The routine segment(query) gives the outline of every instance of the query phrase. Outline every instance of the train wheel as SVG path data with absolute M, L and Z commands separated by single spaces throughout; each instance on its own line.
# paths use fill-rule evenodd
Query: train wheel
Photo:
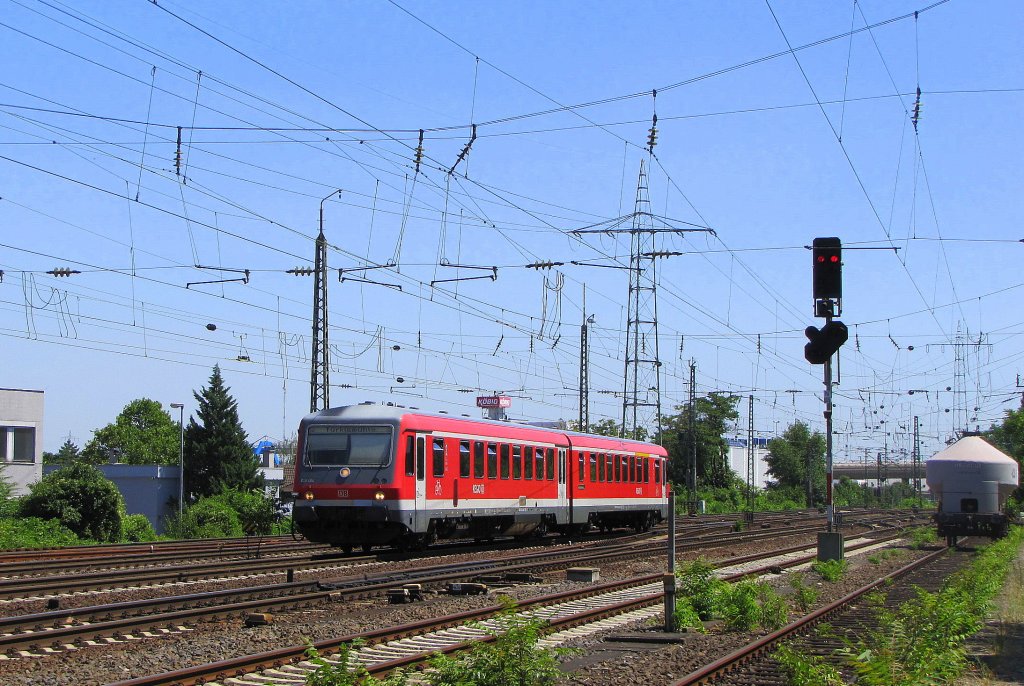
M 364 554 L 368 554 L 370 553 L 372 549 L 372 545 L 368 543 L 365 543 L 361 545 L 361 549 Z
M 946 541 L 947 547 L 955 547 L 956 543 L 956 537 L 947 535 L 946 537 Z
M 341 546 L 344 553 L 347 554 L 351 554 L 353 550 L 353 545 L 349 544 L 344 544 L 346 545 Z

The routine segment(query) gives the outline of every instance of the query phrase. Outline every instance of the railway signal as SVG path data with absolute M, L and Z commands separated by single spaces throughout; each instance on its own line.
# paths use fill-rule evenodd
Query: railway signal
M 809 340 L 804 349 L 805 359 L 812 364 L 823 364 L 832 357 L 848 339 L 848 329 L 844 323 L 838 320 L 830 320 L 820 329 L 814 326 L 808 326 L 805 330 L 805 334 Z
M 841 240 L 836 237 L 820 237 L 814 239 L 812 245 L 813 271 L 813 297 L 816 301 L 824 299 L 831 299 L 842 300 L 842 267 Z

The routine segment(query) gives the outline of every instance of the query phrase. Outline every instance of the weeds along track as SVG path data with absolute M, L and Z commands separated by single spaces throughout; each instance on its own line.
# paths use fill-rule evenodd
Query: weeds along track
M 836 651 L 858 636 L 878 627 L 877 615 L 872 605 L 866 602 L 866 595 L 877 590 L 885 590 L 884 608 L 891 610 L 915 596 L 915 587 L 930 591 L 938 590 L 949 576 L 969 564 L 968 556 L 945 548 L 940 548 L 917 560 L 856 590 L 842 598 L 826 605 L 778 630 L 760 638 L 746 646 L 701 668 L 674 682 L 671 686 L 693 686 L 699 684 L 714 684 L 718 686 L 768 686 L 789 684 L 789 678 L 785 670 L 771 655 L 783 642 L 806 655 L 817 656 L 839 667 L 841 663 Z M 825 635 L 816 631 L 816 627 L 826 621 L 831 628 Z

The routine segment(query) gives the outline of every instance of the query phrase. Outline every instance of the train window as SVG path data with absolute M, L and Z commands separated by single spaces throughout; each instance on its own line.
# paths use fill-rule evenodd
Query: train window
M 661 461 L 656 458 L 653 460 L 654 464 L 654 483 L 660 483 Z
M 606 465 L 603 453 L 598 453 L 596 457 L 598 464 L 598 482 L 604 482 L 606 479 Z
M 432 472 L 434 477 L 440 477 L 444 475 L 445 466 L 444 451 L 444 438 L 434 437 L 432 440 L 433 468 Z
M 304 460 L 306 464 L 320 466 L 350 465 L 354 466 L 383 467 L 390 463 L 393 450 L 392 441 L 392 426 L 321 424 L 314 424 L 307 429 L 304 445 Z
M 507 480 L 509 477 L 510 472 L 509 459 L 509 447 L 506 443 L 499 446 L 500 462 L 500 478 Z
M 615 455 L 617 456 L 613 456 L 614 462 L 614 481 L 619 482 L 623 481 L 622 466 L 621 456 Z
M 534 448 L 531 446 L 525 446 L 524 451 L 524 479 L 533 479 L 533 470 Z
M 589 467 L 590 475 L 589 473 L 590 482 L 595 483 L 598 481 L 597 476 L 597 459 L 596 454 L 591 452 L 592 453 L 588 453 Z
M 628 456 L 628 482 L 636 482 L 636 469 L 635 456 Z
M 643 483 L 650 483 L 650 464 L 651 460 L 648 458 L 642 458 L 642 467 L 643 475 L 642 477 Z
M 549 480 L 555 480 L 555 452 L 553 448 L 548 448 L 546 451 L 546 478 Z M 560 477 L 561 475 L 561 469 L 560 471 Z
M 578 473 L 577 478 L 577 482 L 582 483 L 584 480 L 585 471 L 586 457 L 584 452 L 580 451 L 577 455 Z
M 543 448 L 535 448 L 535 469 L 534 480 L 540 480 L 544 479 L 544 452 Z
M 496 444 L 488 443 L 487 446 L 487 477 L 493 479 L 498 477 L 498 469 L 497 448 Z
M 517 480 L 522 478 L 522 449 L 520 445 L 515 445 L 512 450 L 513 454 L 512 456 L 513 460 L 512 469 L 512 478 Z
M 417 480 L 423 480 L 425 476 L 425 438 L 421 436 L 417 438 L 416 449 L 416 476 Z
M 480 441 L 474 441 L 473 460 L 473 474 L 474 478 L 484 478 L 485 474 L 484 461 L 484 456 L 485 450 L 484 443 Z
M 468 440 L 464 440 L 459 443 L 460 466 L 460 476 L 467 479 L 470 475 L 470 444 Z
M 610 454 L 605 454 L 606 468 L 606 478 L 609 483 L 615 481 L 614 476 L 613 463 L 615 458 L 616 457 Z
M 415 476 L 415 460 L 414 443 L 415 439 L 412 435 L 408 435 L 406 443 L 405 466 L 405 472 L 407 476 Z

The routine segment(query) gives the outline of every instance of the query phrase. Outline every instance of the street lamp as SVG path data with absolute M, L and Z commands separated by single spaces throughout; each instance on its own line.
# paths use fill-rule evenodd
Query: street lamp
M 184 439 L 183 414 L 184 404 L 180 403 L 171 403 L 170 407 L 179 410 L 179 428 L 180 432 L 179 455 L 179 504 L 178 513 L 180 518 L 183 511 L 183 488 L 184 478 L 183 457 Z

